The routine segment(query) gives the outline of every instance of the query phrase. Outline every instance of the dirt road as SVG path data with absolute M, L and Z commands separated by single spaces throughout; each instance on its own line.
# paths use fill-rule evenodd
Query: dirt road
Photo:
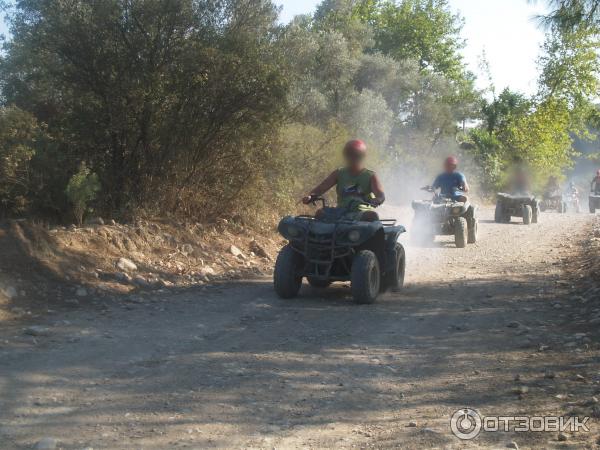
M 372 307 L 352 304 L 345 285 L 321 292 L 304 286 L 301 297 L 290 302 L 277 299 L 267 279 L 174 292 L 165 291 L 127 297 L 116 302 L 93 301 L 93 307 L 55 311 L 36 324 L 14 324 L 0 330 L 0 448 L 30 448 L 43 439 L 65 449 L 251 448 L 447 448 L 504 447 L 515 444 L 520 448 L 571 448 L 594 447 L 600 427 L 592 418 L 589 433 L 550 433 L 485 432 L 473 441 L 459 441 L 450 431 L 450 417 L 458 408 L 473 407 L 488 416 L 591 414 L 596 411 L 594 395 L 600 392 L 600 346 L 593 328 L 585 327 L 578 300 L 570 294 L 570 284 L 561 280 L 564 261 L 578 250 L 578 242 L 594 221 L 589 215 L 544 214 L 542 223 L 535 226 L 493 224 L 490 209 L 483 212 L 480 243 L 463 250 L 454 249 L 447 238 L 431 249 L 408 249 L 407 288 L 400 294 L 388 294 Z

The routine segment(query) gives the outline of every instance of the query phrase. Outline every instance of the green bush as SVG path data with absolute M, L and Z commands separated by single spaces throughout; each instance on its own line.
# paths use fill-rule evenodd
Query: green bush
M 96 199 L 97 194 L 100 190 L 101 186 L 98 176 L 82 163 L 78 172 L 71 177 L 66 188 L 65 193 L 71 204 L 72 204 L 73 214 L 78 224 L 81 225 L 88 208 L 89 203 Z

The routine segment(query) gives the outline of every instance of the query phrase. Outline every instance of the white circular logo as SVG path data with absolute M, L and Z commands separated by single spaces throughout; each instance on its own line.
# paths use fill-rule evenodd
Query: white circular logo
M 453 434 L 461 440 L 470 440 L 476 438 L 482 430 L 482 419 L 480 415 L 476 410 L 466 408 L 456 411 L 451 418 L 451 429 Z

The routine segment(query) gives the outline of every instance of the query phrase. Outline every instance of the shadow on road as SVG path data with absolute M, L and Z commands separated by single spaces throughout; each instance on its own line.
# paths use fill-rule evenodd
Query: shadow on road
M 341 285 L 323 291 L 304 286 L 298 299 L 286 301 L 274 297 L 269 281 L 245 282 L 181 292 L 166 298 L 155 298 L 123 310 L 118 307 L 99 317 L 92 311 L 74 313 L 65 319 L 70 324 L 53 328 L 50 336 L 36 338 L 32 346 L 30 337 L 19 337 L 3 345 L 0 360 L 2 434 L 20 442 L 42 434 L 68 433 L 81 426 L 110 429 L 114 438 L 157 447 L 156 429 L 197 427 L 219 428 L 224 434 L 195 440 L 197 446 L 231 446 L 233 428 L 251 444 L 252 436 L 278 435 L 309 427 L 319 429 L 335 421 L 352 427 L 385 422 L 397 428 L 418 411 L 429 411 L 432 423 L 448 417 L 456 409 L 468 406 L 511 414 L 522 393 L 514 390 L 523 385 L 550 398 L 565 388 L 542 374 L 548 371 L 560 371 L 565 359 L 575 362 L 579 356 L 549 339 L 547 329 L 563 322 L 560 312 L 550 306 L 550 294 L 540 295 L 538 290 L 546 281 L 543 276 L 518 279 L 478 279 L 452 284 L 421 284 L 408 287 L 402 294 L 388 294 L 376 305 L 353 305 L 348 287 Z M 545 402 L 528 393 L 528 410 L 545 407 Z M 438 434 L 438 445 L 445 446 L 449 438 Z M 389 446 L 399 444 L 390 436 Z M 135 418 L 134 432 L 128 425 Z M 515 373 L 523 380 L 515 384 Z

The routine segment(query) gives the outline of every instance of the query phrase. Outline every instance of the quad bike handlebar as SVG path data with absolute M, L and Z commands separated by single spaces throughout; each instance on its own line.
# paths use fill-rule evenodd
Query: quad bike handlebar
M 316 207 L 318 202 L 320 202 L 323 208 L 327 208 L 327 202 L 325 198 L 321 196 L 311 196 L 309 202 L 311 204 Z M 354 202 L 370 206 L 374 208 L 380 207 L 380 203 L 363 199 L 361 200 L 357 200 Z
M 309 203 L 316 207 L 317 206 L 317 202 L 321 202 L 323 208 L 327 207 L 327 203 L 325 198 L 321 196 L 310 196 L 310 198 Z

